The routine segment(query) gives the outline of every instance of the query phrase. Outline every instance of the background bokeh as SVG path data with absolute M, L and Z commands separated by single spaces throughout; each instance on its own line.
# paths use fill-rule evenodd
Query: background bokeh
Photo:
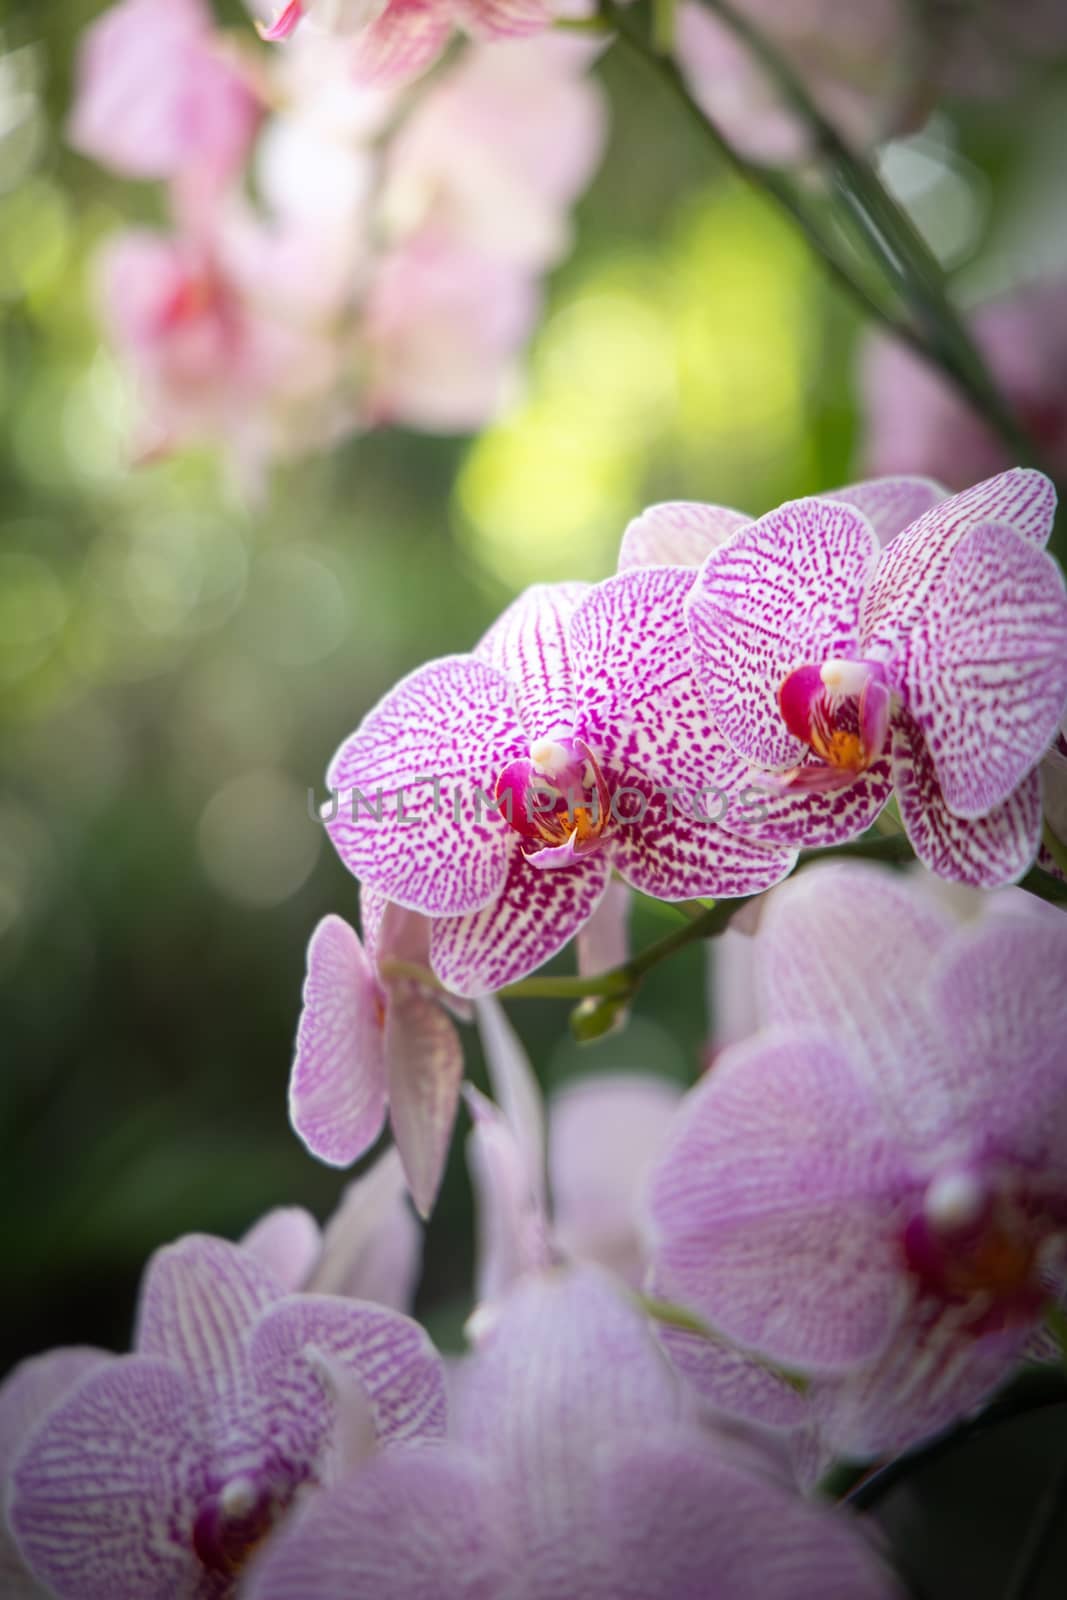
M 425 658 L 466 648 L 515 591 L 531 579 L 607 574 L 626 520 L 656 498 L 714 499 L 754 511 L 857 475 L 863 443 L 855 380 L 858 322 L 777 215 L 728 176 L 661 86 L 617 50 L 600 64 L 614 113 L 609 156 L 577 214 L 574 255 L 554 276 L 517 408 L 475 441 L 381 432 L 275 473 L 262 504 L 236 504 L 210 452 L 133 470 L 127 457 L 130 399 L 97 335 L 92 308 L 93 248 L 117 224 L 156 215 L 155 189 L 114 181 L 64 148 L 62 133 L 76 33 L 101 7 L 92 0 L 9 0 L 0 22 L 0 1086 L 1 1371 L 26 1352 L 69 1340 L 125 1346 L 138 1273 L 152 1247 L 191 1228 L 234 1235 L 278 1201 L 328 1214 L 345 1178 L 313 1163 L 287 1127 L 284 1098 L 308 933 L 324 911 L 355 912 L 355 889 L 308 810 L 335 746 L 387 686 Z M 886 170 L 954 274 L 965 301 L 1062 267 L 1067 229 L 1061 174 L 1067 123 L 1067 77 L 1050 67 L 1011 97 L 946 105 L 920 135 L 889 150 Z M 513 1011 L 546 1084 L 598 1066 L 651 1067 L 690 1081 L 700 1068 L 706 1028 L 701 954 L 694 950 L 650 979 L 628 1033 L 582 1049 L 567 1039 L 565 1006 L 516 1004 Z M 470 1204 L 459 1138 L 429 1235 L 420 1310 L 445 1341 L 457 1338 L 470 1280 Z M 638 907 L 635 938 L 651 938 L 665 912 Z M 218 9 L 246 28 L 237 4 Z

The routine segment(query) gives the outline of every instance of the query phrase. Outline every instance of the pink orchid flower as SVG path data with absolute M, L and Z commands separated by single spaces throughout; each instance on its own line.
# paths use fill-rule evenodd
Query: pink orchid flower
M 734 812 L 743 809 L 747 768 L 717 736 L 693 674 L 682 606 L 695 575 L 685 568 L 625 571 L 599 585 L 564 584 L 532 588 L 513 603 L 470 655 L 448 657 L 419 668 L 385 697 L 335 755 L 327 780 L 338 800 L 327 830 L 350 871 L 390 899 L 430 916 L 430 964 L 447 988 L 467 996 L 491 992 L 531 971 L 565 946 L 594 913 L 614 868 L 631 887 L 664 899 L 748 894 L 779 880 L 794 863 L 791 851 L 750 842 L 733 830 Z
M 717 727 L 735 753 L 750 762 L 773 797 L 754 828 L 756 837 L 808 847 L 843 842 L 865 830 L 895 793 L 905 830 L 921 861 L 942 876 L 990 888 L 1020 877 L 1035 859 L 1041 830 L 1040 760 L 1052 740 L 1067 702 L 1067 596 L 1059 569 L 1044 551 L 1056 505 L 1052 484 L 1038 472 L 1016 468 L 951 498 L 924 480 L 878 480 L 821 498 L 792 502 L 719 540 L 702 565 L 687 605 L 697 673 Z

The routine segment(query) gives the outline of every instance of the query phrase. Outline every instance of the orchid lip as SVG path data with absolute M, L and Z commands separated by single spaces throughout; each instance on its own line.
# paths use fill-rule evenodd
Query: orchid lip
M 527 860 L 536 867 L 551 868 L 572 865 L 576 858 L 597 849 L 610 818 L 610 797 L 604 776 L 590 748 L 578 736 L 564 739 L 539 739 L 530 744 L 528 757 L 511 762 L 498 776 L 495 793 L 497 803 L 508 824 L 535 848 L 527 852 Z
M 781 683 L 778 696 L 780 712 L 787 728 L 818 757 L 817 765 L 805 761 L 779 777 L 780 788 L 830 792 L 847 785 L 881 756 L 887 740 L 893 702 L 884 667 L 878 662 L 832 657 L 819 664 L 805 663 L 793 669 Z

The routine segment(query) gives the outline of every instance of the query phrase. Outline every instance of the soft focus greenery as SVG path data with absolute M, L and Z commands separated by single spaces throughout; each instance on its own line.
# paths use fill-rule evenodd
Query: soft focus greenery
M 853 375 L 858 325 L 782 221 L 720 171 L 694 128 L 635 61 L 610 53 L 601 68 L 616 114 L 608 163 L 578 212 L 574 256 L 553 280 L 524 395 L 512 413 L 475 442 L 383 433 L 275 474 L 263 505 L 234 505 L 216 459 L 204 453 L 133 469 L 126 454 L 131 402 L 94 330 L 92 258 L 97 241 L 120 222 L 159 215 L 155 191 L 113 181 L 62 146 L 75 35 L 100 7 L 87 0 L 19 0 L 3 14 L 0 63 L 0 991 L 4 1068 L 0 1083 L 0 1222 L 6 1282 L 3 1363 L 59 1340 L 125 1345 L 137 1272 L 152 1247 L 191 1228 L 237 1234 L 271 1204 L 300 1201 L 325 1216 L 344 1180 L 309 1159 L 286 1125 L 285 1089 L 307 937 L 320 914 L 355 911 L 355 888 L 306 810 L 335 746 L 395 678 L 430 656 L 466 648 L 517 588 L 533 579 L 607 574 L 626 520 L 656 498 L 707 498 L 759 512 L 784 498 L 846 480 L 861 468 Z M 1066 86 L 1050 77 L 1008 102 L 948 108 L 917 151 L 898 151 L 891 169 L 967 293 L 1004 286 L 1055 264 L 1067 232 L 1067 213 L 1054 207 L 1067 120 Z M 583 1049 L 567 1039 L 564 1005 L 513 1006 L 546 1084 L 598 1066 L 650 1067 L 691 1080 L 706 1048 L 701 953 L 692 950 L 650 979 L 628 1032 Z M 458 1137 L 444 1195 L 429 1232 L 422 1306 L 437 1327 L 455 1329 L 471 1271 L 469 1198 Z M 662 932 L 668 911 L 639 908 L 637 940 Z

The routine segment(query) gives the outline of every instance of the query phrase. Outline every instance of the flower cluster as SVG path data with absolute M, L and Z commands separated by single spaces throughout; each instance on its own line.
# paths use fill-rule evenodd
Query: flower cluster
M 122 176 L 164 182 L 174 223 L 172 232 L 130 229 L 108 240 L 99 265 L 99 297 L 108 336 L 139 390 L 138 455 L 150 458 L 190 442 L 224 443 L 239 481 L 255 489 L 269 460 L 321 448 L 350 432 L 394 422 L 433 432 L 467 431 L 486 423 L 518 387 L 518 358 L 537 314 L 540 278 L 569 248 L 568 210 L 597 165 L 604 135 L 604 106 L 596 85 L 584 77 L 590 51 L 576 40 L 542 39 L 474 45 L 446 70 L 414 91 L 358 85 L 348 47 L 313 29 L 270 52 L 220 33 L 204 0 L 119 0 L 84 35 L 69 136 L 76 149 Z

